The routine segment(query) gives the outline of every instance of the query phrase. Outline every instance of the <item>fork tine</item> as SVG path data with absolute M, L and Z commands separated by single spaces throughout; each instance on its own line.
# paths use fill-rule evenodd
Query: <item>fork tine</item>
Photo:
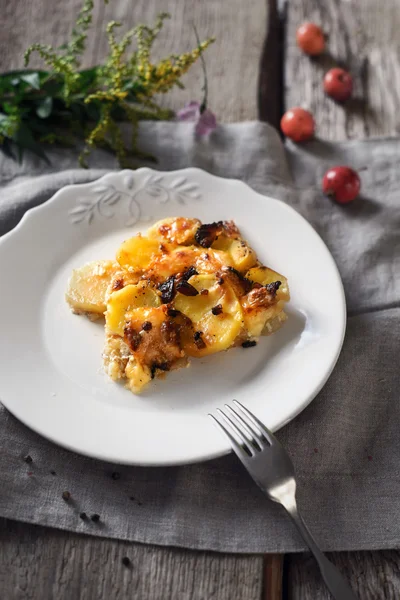
M 234 451 L 238 456 L 241 459 L 248 457 L 249 456 L 237 440 L 232 434 L 229 430 L 216 416 L 209 412 L 208 416 L 212 418 L 215 423 L 222 431 L 228 438 Z
M 247 418 L 247 424 L 254 432 L 253 427 L 256 426 L 261 433 L 270 444 L 279 444 L 278 440 L 268 428 L 250 411 L 237 400 L 233 400 L 233 402 Z
M 249 455 L 254 455 L 254 449 L 253 445 L 254 443 L 253 436 L 251 432 L 248 427 L 243 420 L 234 420 L 228 416 L 225 412 L 218 408 L 217 411 L 229 425 L 238 436 L 242 439 Z M 228 408 L 228 405 L 224 405 Z
M 239 424 L 242 429 L 242 434 L 246 436 L 246 440 L 250 446 L 255 446 L 260 452 L 262 449 L 262 442 L 259 436 L 254 435 L 255 432 L 250 428 L 248 424 L 236 410 L 229 405 L 225 403 L 225 407 L 230 413 L 234 417 L 234 422 Z

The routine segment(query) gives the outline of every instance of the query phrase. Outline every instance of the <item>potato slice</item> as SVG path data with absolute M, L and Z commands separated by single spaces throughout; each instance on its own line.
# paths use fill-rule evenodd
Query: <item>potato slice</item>
M 198 290 L 199 294 L 195 296 L 187 296 L 177 293 L 173 303 L 175 308 L 191 319 L 194 329 L 186 328 L 183 334 L 184 351 L 190 356 L 203 356 L 225 350 L 232 346 L 240 333 L 243 323 L 243 316 L 241 306 L 230 285 L 226 282 L 220 284 L 214 275 L 203 274 L 190 277 L 190 284 Z M 197 332 L 197 344 L 193 334 Z M 205 295 L 204 290 L 208 291 Z
M 137 271 L 143 271 L 148 269 L 153 261 L 161 254 L 160 244 L 158 240 L 148 238 L 139 234 L 124 241 L 117 252 L 116 258 L 119 264 L 125 269 Z
M 252 268 L 247 272 L 246 277 L 252 281 L 264 285 L 278 281 L 281 281 L 281 285 L 277 292 L 277 297 L 278 299 L 286 302 L 290 300 L 290 296 L 287 278 L 267 267 L 263 266 L 258 266 L 253 268 Z
M 107 309 L 105 314 L 106 318 L 106 327 L 109 332 L 118 335 L 123 336 L 126 319 L 126 314 L 139 307 L 155 307 L 160 306 L 161 302 L 160 298 L 155 289 L 150 286 L 147 281 L 143 281 L 135 285 L 128 285 L 120 290 L 111 293 L 107 303 Z
M 179 246 L 171 250 L 167 249 L 162 255 L 153 262 L 152 269 L 152 273 L 159 279 L 165 279 L 171 275 L 184 272 L 185 271 L 196 264 L 200 256 L 203 252 L 202 250 L 193 246 Z
M 212 249 L 215 250 L 223 264 L 233 267 L 243 274 L 257 263 L 257 257 L 254 251 L 244 240 L 232 239 L 222 235 L 212 244 Z
M 152 239 L 156 239 L 162 242 L 166 241 L 174 244 L 185 245 L 192 245 L 194 242 L 195 234 L 201 223 L 198 219 L 194 219 L 182 217 L 175 217 L 161 220 L 154 224 L 147 232 L 147 236 Z
M 106 295 L 107 289 L 114 275 L 119 268 L 118 264 L 112 261 L 103 260 L 90 262 L 79 268 L 73 270 L 68 286 L 65 298 L 75 313 L 87 313 L 93 317 L 98 318 L 102 316 L 106 309 Z
M 134 393 L 138 393 L 142 391 L 143 387 L 151 381 L 152 377 L 150 368 L 145 365 L 143 365 L 135 360 L 132 356 L 129 360 L 125 370 L 125 374 L 128 380 L 126 386 Z
M 243 273 L 252 267 L 257 263 L 257 257 L 255 252 L 245 241 L 237 240 L 233 240 L 229 252 L 233 261 L 233 266 L 239 271 Z
M 268 323 L 272 323 L 275 319 L 281 315 L 284 315 L 282 318 L 282 322 L 286 319 L 283 310 L 284 306 L 284 302 L 279 302 L 267 308 L 249 309 L 244 308 L 243 312 L 245 325 L 249 335 L 251 337 L 257 338 L 262 335 L 267 335 L 272 332 L 269 330 Z

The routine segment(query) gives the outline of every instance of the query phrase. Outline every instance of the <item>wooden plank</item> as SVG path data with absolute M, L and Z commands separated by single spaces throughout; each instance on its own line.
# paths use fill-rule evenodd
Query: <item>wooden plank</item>
M 147 600 L 259 600 L 261 596 L 262 580 L 262 557 L 228 555 L 146 546 L 68 533 L 52 529 L 18 523 L 0 519 L 0 581 L 1 597 L 8 600 L 49 600 L 53 598 L 60 600 L 91 600 L 135 598 Z M 130 565 L 125 567 L 122 561 L 124 557 L 129 557 Z
M 269 554 L 265 556 L 264 563 L 264 580 L 262 600 L 282 600 L 283 574 L 283 568 L 284 554 Z
M 381 551 L 379 552 L 356 552 L 350 553 L 346 552 L 330 554 L 331 559 L 350 582 L 355 593 L 362 600 L 398 600 L 400 585 L 400 553 L 396 551 Z M 321 578 L 315 561 L 310 555 L 291 555 L 288 567 L 288 600 L 332 600 Z
M 291 0 L 288 4 L 288 12 L 285 49 L 286 53 L 285 72 L 285 107 L 302 106 L 311 110 L 316 119 L 318 136 L 332 140 L 397 134 L 400 130 L 399 110 L 400 102 L 400 37 L 398 33 L 400 25 L 400 3 L 396 0 L 386 0 L 379 2 L 375 0 Z M 345 66 L 352 72 L 355 84 L 355 97 L 344 108 L 324 96 L 322 84 L 324 73 L 335 65 Z M 321 25 L 328 36 L 328 53 L 317 59 L 310 59 L 302 54 L 296 45 L 295 31 L 303 21 L 313 21 Z
M 95 3 L 94 20 L 95 25 L 88 40 L 85 66 L 96 64 L 106 55 L 107 44 L 104 32 L 106 23 L 111 20 L 119 20 L 123 23 L 122 32 L 140 22 L 152 23 L 160 11 L 170 12 L 172 19 L 166 24 L 155 47 L 155 57 L 164 56 L 173 53 L 186 51 L 196 46 L 192 23 L 195 23 L 201 37 L 216 36 L 216 42 L 207 52 L 206 58 L 209 84 L 209 106 L 223 122 L 250 120 L 257 117 L 257 94 L 259 61 L 267 24 L 267 0 L 249 0 L 245 3 L 240 0 L 223 1 L 204 0 L 200 2 L 183 0 L 150 0 L 110 2 L 107 6 L 99 0 Z M 4 4 L 2 11 L 2 35 L 0 39 L 0 70 L 4 71 L 22 66 L 22 57 L 24 49 L 33 42 L 39 42 L 57 45 L 63 42 L 71 28 L 76 13 L 83 0 L 65 0 L 59 3 L 48 0 L 13 0 Z M 203 78 L 199 63 L 185 77 L 186 90 L 182 91 L 177 88 L 162 99 L 166 106 L 177 109 L 192 99 L 201 99 Z M 39 65 L 40 61 L 31 64 Z

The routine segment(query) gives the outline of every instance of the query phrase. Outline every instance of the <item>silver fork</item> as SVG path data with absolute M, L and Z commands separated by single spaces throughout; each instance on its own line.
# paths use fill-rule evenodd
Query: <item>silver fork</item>
M 332 596 L 337 600 L 357 600 L 357 598 L 337 568 L 327 559 L 318 546 L 304 522 L 298 510 L 296 500 L 296 480 L 293 464 L 288 454 L 268 428 L 244 406 L 234 399 L 235 408 L 225 404 L 226 412 L 217 408 L 217 415 L 209 415 L 229 439 L 233 449 L 251 476 L 261 489 L 271 500 L 280 504 L 285 508 L 297 527 L 303 539 L 313 554 L 318 564 L 323 578 Z

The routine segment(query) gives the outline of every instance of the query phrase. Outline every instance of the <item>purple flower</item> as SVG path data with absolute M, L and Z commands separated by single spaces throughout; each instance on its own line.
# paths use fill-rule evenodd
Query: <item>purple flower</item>
M 200 112 L 200 103 L 196 101 L 191 101 L 182 109 L 176 114 L 179 121 L 194 122 L 195 124 L 195 133 L 200 136 L 205 136 L 211 133 L 217 126 L 216 116 L 208 109 L 203 110 L 203 112 Z
M 196 124 L 195 131 L 197 135 L 202 136 L 210 134 L 217 127 L 217 123 L 215 115 L 208 109 L 205 109 L 201 114 Z
M 179 121 L 197 121 L 200 116 L 200 103 L 196 101 L 192 101 L 188 103 L 177 113 L 177 117 Z

